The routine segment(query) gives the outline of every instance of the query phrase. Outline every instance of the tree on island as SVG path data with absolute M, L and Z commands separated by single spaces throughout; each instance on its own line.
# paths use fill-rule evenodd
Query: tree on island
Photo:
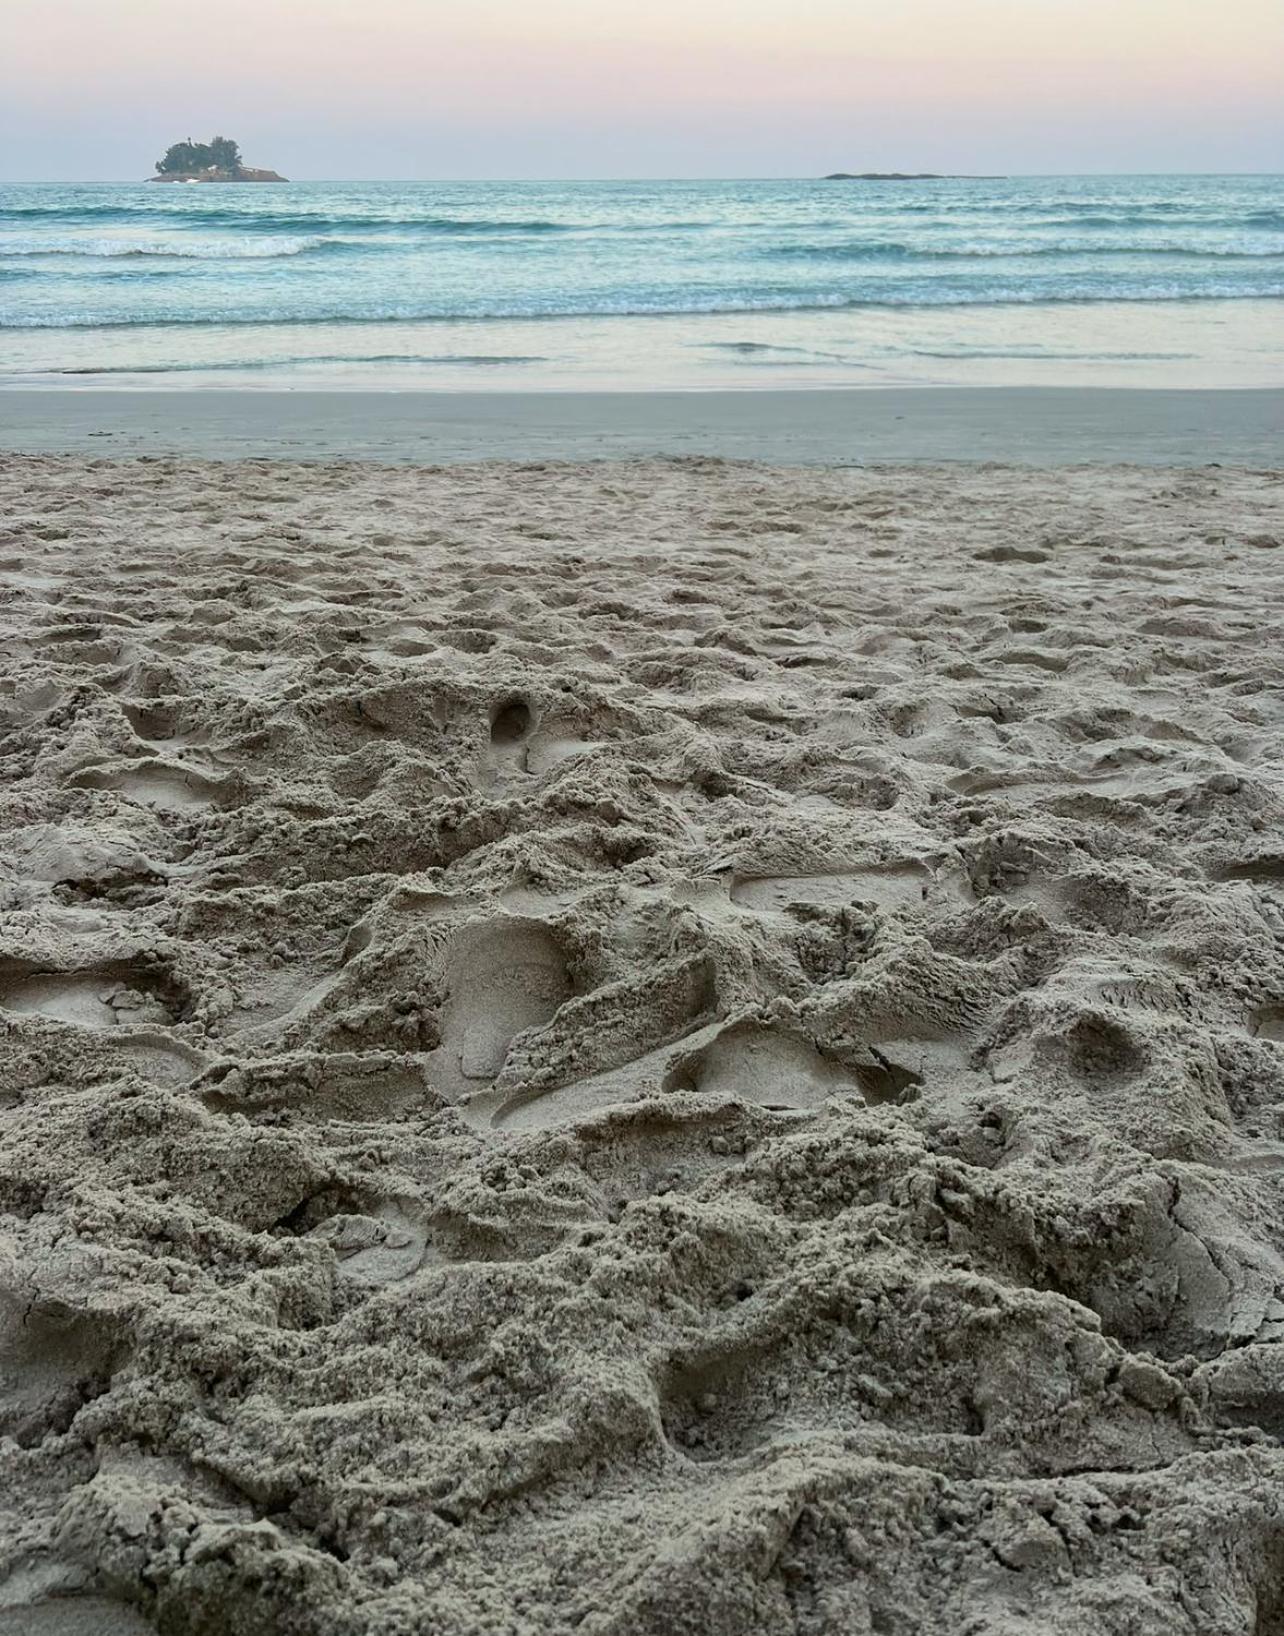
M 155 168 L 159 175 L 189 175 L 214 170 L 237 177 L 242 171 L 243 163 L 238 143 L 231 139 L 216 135 L 209 143 L 194 143 L 191 139 L 172 145 L 161 160 L 157 160 Z

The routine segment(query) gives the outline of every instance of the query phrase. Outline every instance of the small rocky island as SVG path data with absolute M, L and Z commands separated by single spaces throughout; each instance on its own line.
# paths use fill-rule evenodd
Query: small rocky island
M 234 140 L 219 136 L 206 143 L 196 143 L 189 139 L 171 146 L 155 166 L 156 174 L 148 179 L 155 182 L 187 183 L 283 183 L 286 178 L 271 170 L 250 168 L 244 165 L 238 144 Z

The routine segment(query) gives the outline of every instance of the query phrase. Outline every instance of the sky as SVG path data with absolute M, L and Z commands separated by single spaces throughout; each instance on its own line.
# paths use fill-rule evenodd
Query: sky
M 169 142 L 225 134 L 238 139 L 247 160 L 301 179 L 408 179 L 809 176 L 836 169 L 1043 173 L 1159 171 L 1284 171 L 1284 0 L 640 0 L 79 0 L 0 0 L 0 181 L 132 180 L 145 178 Z

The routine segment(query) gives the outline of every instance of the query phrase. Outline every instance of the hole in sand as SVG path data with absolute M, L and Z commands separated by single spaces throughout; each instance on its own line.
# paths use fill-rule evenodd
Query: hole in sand
M 536 722 L 530 706 L 520 696 L 510 696 L 496 705 L 490 716 L 489 744 L 479 778 L 483 787 L 529 771 L 529 755 L 532 748 L 531 738 Z
M 145 741 L 155 742 L 171 740 L 178 735 L 181 713 L 179 707 L 159 704 L 147 704 L 139 705 L 122 703 L 122 710 L 137 735 Z
M 540 923 L 513 919 L 464 928 L 451 947 L 448 975 L 449 993 L 441 1018 L 442 1045 L 432 1056 L 434 1080 L 446 1091 L 457 1096 L 471 1084 L 495 1080 L 504 1066 L 512 1040 L 518 1034 L 547 1022 L 573 991 L 564 958 L 553 936 Z
M 1268 1040 L 1284 1042 L 1284 1006 L 1276 1005 L 1262 1008 L 1253 1015 L 1252 1022 L 1252 1032 L 1255 1037 Z
M 57 901 L 73 909 L 91 905 L 95 910 L 143 907 L 156 902 L 164 884 L 163 877 L 155 874 L 141 874 L 130 876 L 122 874 L 114 878 L 61 879 L 55 883 L 54 895 Z
M 976 560 L 998 563 L 1022 562 L 1027 563 L 1041 563 L 1050 559 L 1051 553 L 1038 547 L 1007 544 L 1000 544 L 971 553 Z
M 875 1046 L 869 1046 L 874 1062 L 857 1066 L 856 1074 L 867 1101 L 874 1106 L 899 1103 L 911 1088 L 921 1087 L 925 1082 L 922 1074 L 897 1062 Z
M 533 722 L 532 712 L 528 704 L 518 696 L 502 701 L 492 713 L 490 730 L 491 744 L 498 748 L 512 747 L 522 742 L 530 732 Z
M 1097 1080 L 1131 1077 L 1145 1066 L 1144 1054 L 1125 1028 L 1110 1018 L 1096 1013 L 1085 1012 L 1076 1019 L 1065 1036 L 1069 1064 L 1074 1072 L 1084 1079 Z
M 1217 878 L 1224 881 L 1244 880 L 1258 882 L 1264 882 L 1284 880 L 1284 855 L 1266 855 L 1257 858 L 1249 859 L 1230 865 L 1218 872 Z

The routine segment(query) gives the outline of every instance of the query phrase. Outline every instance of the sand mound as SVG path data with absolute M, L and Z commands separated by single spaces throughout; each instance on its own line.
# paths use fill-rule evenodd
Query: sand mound
M 1015 1632 L 1276 1633 L 1284 1629 L 1284 1223 L 1284 703 L 1279 600 L 1284 481 L 1252 472 L 781 471 L 711 462 L 415 469 L 7 459 L 3 464 L 0 861 L 0 1630 L 241 1636 Z

